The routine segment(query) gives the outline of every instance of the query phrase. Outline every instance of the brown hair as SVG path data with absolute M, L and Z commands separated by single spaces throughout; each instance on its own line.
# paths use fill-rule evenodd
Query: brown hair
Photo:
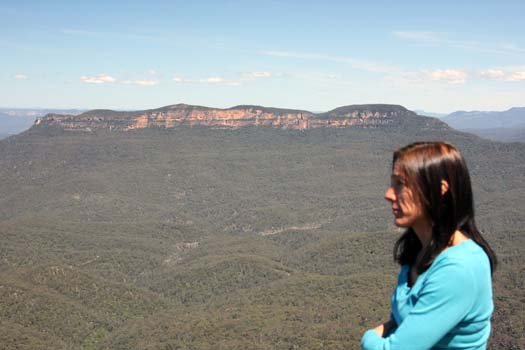
M 497 263 L 496 255 L 490 246 L 482 236 L 475 223 L 473 196 L 469 173 L 464 159 L 456 148 L 450 144 L 443 142 L 417 142 L 406 146 L 394 152 L 393 157 L 393 166 L 398 168 L 432 225 L 432 236 L 428 248 L 420 261 L 416 263 L 416 258 L 421 248 L 421 244 L 412 228 L 407 229 L 395 244 L 394 251 L 394 258 L 398 263 L 412 265 L 417 264 L 416 268 L 419 274 L 426 271 L 430 266 L 437 255 L 447 247 L 455 231 L 459 230 L 483 248 L 490 261 L 491 271 L 495 270 Z M 448 183 L 448 190 L 442 195 L 442 180 Z

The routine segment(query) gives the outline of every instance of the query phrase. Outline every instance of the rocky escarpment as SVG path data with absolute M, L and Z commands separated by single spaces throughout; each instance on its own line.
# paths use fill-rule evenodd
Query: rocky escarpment
M 93 110 L 76 116 L 72 115 L 49 114 L 36 120 L 34 127 L 54 126 L 66 130 L 88 131 L 105 130 L 126 131 L 151 127 L 166 128 L 172 128 L 180 126 L 205 126 L 217 128 L 238 128 L 250 126 L 262 126 L 302 130 L 323 127 L 377 127 L 393 125 L 397 125 L 417 115 L 401 106 L 393 105 L 356 105 L 340 107 L 325 113 L 313 113 L 308 111 L 272 108 L 257 106 L 238 106 L 227 109 L 220 109 L 180 104 L 151 110 L 128 112 L 119 112 L 107 110 Z

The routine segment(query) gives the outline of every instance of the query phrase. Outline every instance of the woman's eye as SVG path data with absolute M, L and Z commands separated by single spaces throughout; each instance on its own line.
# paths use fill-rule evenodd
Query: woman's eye
M 393 178 L 391 181 L 391 186 L 394 188 L 400 188 L 404 186 L 404 182 L 400 179 L 396 178 Z

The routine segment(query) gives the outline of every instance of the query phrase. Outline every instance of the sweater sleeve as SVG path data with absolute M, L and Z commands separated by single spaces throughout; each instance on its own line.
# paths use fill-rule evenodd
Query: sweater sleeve
M 437 343 L 459 323 L 465 318 L 472 306 L 472 300 L 470 296 L 475 285 L 474 279 L 470 271 L 464 268 L 461 263 L 453 260 L 446 260 L 439 263 L 423 283 L 417 302 L 409 314 L 395 330 L 384 339 L 372 330 L 368 330 L 363 336 L 361 344 L 363 350 L 416 350 L 430 349 Z

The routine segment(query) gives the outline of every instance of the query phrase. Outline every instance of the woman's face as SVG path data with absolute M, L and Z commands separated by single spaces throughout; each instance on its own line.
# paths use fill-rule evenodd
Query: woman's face
M 428 220 L 425 215 L 422 207 L 419 203 L 414 193 L 407 184 L 405 179 L 396 165 L 395 167 L 391 176 L 391 183 L 385 193 L 385 199 L 391 203 L 392 212 L 394 216 L 394 222 L 396 226 L 404 228 L 412 227 L 414 230 L 418 231 L 427 229 L 430 225 Z

